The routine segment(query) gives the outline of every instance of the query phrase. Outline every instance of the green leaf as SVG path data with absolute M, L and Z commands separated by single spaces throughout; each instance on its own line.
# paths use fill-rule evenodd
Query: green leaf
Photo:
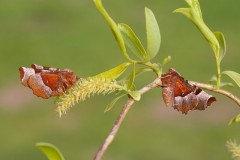
M 42 143 L 37 143 L 36 146 L 47 156 L 48 160 L 64 160 L 64 158 L 60 151 L 53 145 L 48 143 L 46 143 L 40 142 Z
M 221 73 L 228 75 L 234 82 L 235 80 L 235 82 L 240 88 L 240 74 L 236 72 L 232 71 L 225 71 Z
M 97 8 L 104 17 L 107 23 L 111 29 L 115 37 L 115 39 L 116 39 L 121 50 L 124 55 L 124 56 L 129 62 L 133 62 L 133 60 L 128 56 L 124 42 L 124 41 L 121 34 L 120 30 L 119 30 L 117 25 L 104 8 L 102 4 L 101 0 L 94 0 L 94 2 Z
M 217 82 L 217 77 L 218 76 L 214 75 L 210 78 L 209 82 L 210 84 L 215 85 Z
M 192 9 L 190 8 L 180 8 L 173 11 L 175 13 L 180 13 L 184 15 L 191 20 L 192 18 Z
M 144 68 L 139 68 L 135 70 L 135 77 L 141 75 L 141 74 L 149 71 L 153 71 L 149 68 L 148 68 L 142 67 Z
M 228 124 L 229 125 L 231 125 L 240 121 L 240 114 L 239 114 L 231 120 L 230 121 Z
M 220 87 L 220 88 L 223 87 L 227 86 L 228 87 L 233 87 L 235 86 L 231 83 L 227 82 L 221 82 Z
M 204 22 L 203 20 L 201 11 L 199 3 L 197 0 L 185 0 L 188 4 L 191 7 L 189 8 L 180 8 L 175 10 L 174 12 L 181 13 L 185 15 L 188 19 L 190 19 L 201 32 L 208 42 L 214 51 L 214 52 L 216 59 L 217 60 L 218 60 L 219 54 L 219 50 L 220 48 L 219 43 L 217 38 L 214 34 L 208 27 Z
M 171 56 L 166 56 L 168 57 L 165 57 L 161 65 L 162 67 L 171 61 Z
M 131 91 L 130 93 L 129 91 L 129 95 L 136 101 L 139 101 L 141 98 L 141 93 L 140 95 L 139 91 Z
M 188 4 L 190 8 L 192 8 L 197 15 L 202 19 L 202 14 L 199 2 L 197 1 L 199 0 L 185 0 L 187 4 Z
M 127 94 L 123 94 L 123 95 L 117 97 L 112 100 L 107 106 L 104 111 L 105 112 L 109 111 L 113 108 L 117 101 L 126 95 Z
M 139 39 L 130 27 L 126 24 L 120 23 L 122 24 L 118 24 L 118 27 L 122 34 L 122 36 L 126 45 L 135 56 L 136 56 L 141 60 L 145 60 L 147 56 L 147 54 L 140 40 Z
M 191 8 L 180 8 L 173 11 L 175 12 L 184 14 L 188 19 L 190 19 L 201 32 L 210 45 L 214 51 L 215 57 L 218 57 L 219 51 L 219 44 L 217 39 L 213 32 L 212 32 L 204 22 L 202 18 L 203 17 L 199 17 L 199 13 L 195 12 L 195 10 Z
M 219 55 L 219 61 L 221 62 L 224 57 L 226 53 L 226 45 L 224 35 L 220 32 L 214 32 L 214 34 L 217 39 L 219 43 L 220 48 Z
M 127 88 L 128 91 L 132 86 L 133 86 L 135 78 L 135 67 L 136 69 L 135 65 L 136 66 L 134 62 L 133 64 L 132 73 L 131 74 Z
M 202 34 L 212 48 L 214 52 L 216 63 L 217 77 L 217 81 L 216 85 L 217 89 L 220 85 L 221 81 L 221 75 L 220 62 L 223 57 L 225 53 L 225 44 L 223 35 L 219 34 L 220 33 L 214 34 L 204 22 L 201 11 L 200 6 L 198 0 L 185 0 L 188 4 L 191 7 L 189 8 L 181 8 L 174 11 L 174 12 L 178 12 L 184 14 L 187 18 L 191 20 L 195 26 L 199 29 Z M 219 43 L 223 43 L 221 45 L 221 48 Z
M 135 69 L 135 78 L 143 73 L 147 72 L 152 71 L 150 68 L 142 67 L 140 68 Z M 131 78 L 132 74 L 128 75 L 120 80 L 124 83 L 126 83 L 127 84 L 122 84 L 127 87 L 124 88 L 127 88 L 128 84 L 128 83 L 125 82 L 129 82 L 129 81 Z
M 127 69 L 130 64 L 131 63 L 122 63 L 122 64 L 116 67 L 104 72 L 97 75 L 95 76 L 98 77 L 102 77 L 112 79 L 116 79 L 123 74 L 126 69 Z
M 192 0 L 185 0 L 185 1 L 189 6 L 191 9 L 193 7 Z
M 150 59 L 154 58 L 157 54 L 159 50 L 161 42 L 161 37 L 159 27 L 157 22 L 153 13 L 150 9 L 146 8 L 145 8 L 146 26 L 147 44 L 147 50 L 148 58 Z

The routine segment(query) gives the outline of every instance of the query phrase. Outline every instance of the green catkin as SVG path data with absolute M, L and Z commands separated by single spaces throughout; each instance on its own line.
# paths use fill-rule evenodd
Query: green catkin
M 235 142 L 237 141 L 229 140 L 226 145 L 228 149 L 232 154 L 232 158 L 235 160 L 240 160 L 240 145 L 239 145 Z
M 67 109 L 68 110 L 77 103 L 78 103 L 85 100 L 85 99 L 90 97 L 96 94 L 103 94 L 103 95 L 111 93 L 117 91 L 122 90 L 122 86 L 118 85 L 116 81 L 108 78 L 102 77 L 97 77 L 89 77 L 85 79 L 82 78 L 76 82 L 74 86 L 68 90 L 65 94 L 61 95 L 56 102 L 57 106 L 57 111 L 59 114 L 59 116 L 66 113 Z

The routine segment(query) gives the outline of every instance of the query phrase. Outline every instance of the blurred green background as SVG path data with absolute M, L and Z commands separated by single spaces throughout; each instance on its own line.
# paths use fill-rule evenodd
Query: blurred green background
M 60 119 L 55 111 L 54 98 L 44 100 L 33 95 L 31 90 L 22 86 L 19 79 L 18 66 L 29 66 L 33 63 L 60 68 L 70 68 L 80 76 L 85 77 L 90 76 L 111 68 L 125 61 L 107 25 L 91 0 L 0 0 L 0 7 L 0 126 L 0 159 L 9 160 L 37 160 L 46 159 L 42 153 L 33 145 L 37 142 L 49 142 L 59 147 L 67 160 L 86 160 L 91 159 L 106 136 L 126 99 L 122 100 L 110 112 L 104 113 L 104 109 L 114 96 L 97 96 L 73 107 L 67 114 Z M 208 108 L 204 112 L 196 111 L 189 112 L 187 116 L 164 106 L 161 96 L 161 89 L 156 89 L 143 96 L 141 102 L 137 102 L 130 111 L 121 127 L 116 139 L 107 151 L 103 159 L 120 160 L 138 160 L 161 159 L 174 160 L 178 159 L 193 160 L 231 159 L 231 156 L 224 145 L 228 139 L 240 139 L 240 131 L 239 124 L 227 126 L 228 121 L 239 112 L 238 106 L 226 97 L 214 94 L 218 101 Z M 161 29 L 162 41 L 160 53 L 154 60 L 160 62 L 168 55 L 172 55 L 172 62 L 165 68 L 174 67 L 187 79 L 205 82 L 215 73 L 215 68 L 213 52 L 197 29 L 183 15 L 171 13 L 177 8 L 187 6 L 183 0 L 121 0 L 115 1 L 103 0 L 105 7 L 116 22 L 124 22 L 129 24 L 145 43 L 145 31 L 144 6 L 149 7 L 154 13 Z M 240 31 L 240 1 L 208 0 L 201 0 L 201 5 L 205 21 L 213 31 L 222 31 L 225 35 L 227 46 L 227 54 L 222 64 L 222 69 L 240 72 L 239 55 L 240 47 L 239 43 Z M 138 88 L 154 80 L 154 75 L 150 74 L 138 78 Z M 239 96 L 239 89 L 226 88 Z M 229 77 L 223 80 L 230 81 Z

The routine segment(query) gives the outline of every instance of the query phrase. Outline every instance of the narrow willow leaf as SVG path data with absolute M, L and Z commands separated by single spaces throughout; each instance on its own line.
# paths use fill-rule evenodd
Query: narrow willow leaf
M 64 158 L 60 151 L 53 145 L 48 143 L 37 143 L 36 146 L 47 156 L 48 160 L 64 160 Z
M 185 0 L 185 1 L 189 6 L 191 9 L 193 7 L 192 0 Z
M 188 19 L 192 21 L 195 25 L 201 32 L 208 42 L 214 51 L 215 57 L 216 57 L 216 61 L 218 61 L 219 53 L 219 49 L 220 49 L 219 43 L 215 35 L 214 34 L 208 27 L 204 22 L 202 16 L 200 8 L 199 2 L 195 0 L 188 0 L 187 4 L 188 3 L 190 2 L 191 3 L 190 7 L 192 8 L 180 8 L 175 10 L 174 12 L 181 13 L 185 15 Z M 218 62 L 216 63 L 220 64 Z
M 141 75 L 141 74 L 149 71 L 153 71 L 149 68 L 143 68 L 145 67 L 141 68 L 135 69 L 135 77 Z
M 214 51 L 215 55 L 215 57 L 218 57 L 219 51 L 219 44 L 217 39 L 214 34 L 208 27 L 204 22 L 202 18 L 198 16 L 198 14 L 191 8 L 180 8 L 173 11 L 175 12 L 184 14 L 188 19 L 190 19 L 201 32 L 210 45 Z
M 117 101 L 126 95 L 127 94 L 123 94 L 123 95 L 117 97 L 112 100 L 107 106 L 104 111 L 105 112 L 109 111 L 113 108 Z
M 214 32 L 214 34 L 218 41 L 220 46 L 219 59 L 220 63 L 224 57 L 226 53 L 226 46 L 225 39 L 223 33 L 219 32 Z
M 184 15 L 188 18 L 191 19 L 192 15 L 192 9 L 190 8 L 180 8 L 173 11 L 175 13 L 180 13 Z
M 197 1 L 199 0 L 185 0 L 185 1 L 189 6 L 189 7 L 193 9 L 196 14 L 202 19 L 202 14 L 199 2 Z
M 171 56 L 166 56 L 168 57 L 165 57 L 161 65 L 162 67 L 171 61 Z
M 198 0 L 184 0 L 189 4 L 190 8 L 181 8 L 174 11 L 174 12 L 178 12 L 184 14 L 188 19 L 192 21 L 193 24 L 197 27 L 209 44 L 210 45 L 214 52 L 216 62 L 217 78 L 217 83 L 216 85 L 217 89 L 220 85 L 221 81 L 221 76 L 220 61 L 224 54 L 222 54 L 220 57 L 221 51 L 220 44 L 218 43 L 222 43 L 222 46 L 224 46 L 224 41 L 219 42 L 218 38 L 224 40 L 223 36 L 219 38 L 219 34 L 217 34 L 217 38 L 215 35 L 204 22 L 203 20 L 201 11 L 200 6 Z M 223 51 L 224 51 L 224 49 L 222 50 Z
M 131 63 L 122 63 L 122 64 L 116 67 L 104 72 L 99 74 L 93 77 L 102 77 L 110 79 L 116 79 L 123 74 L 126 69 L 127 69 L 130 64 Z
M 240 121 L 240 114 L 239 114 L 231 120 L 230 121 L 228 124 L 229 125 L 231 125 Z
M 235 86 L 231 83 L 227 82 L 221 82 L 220 87 L 220 88 L 223 87 L 227 86 L 228 87 L 233 87 Z
M 202 20 L 202 14 L 199 2 L 198 0 L 191 0 L 193 1 L 192 4 L 193 2 L 193 7 L 195 11 Z
M 240 88 L 240 74 L 236 72 L 232 71 L 225 71 L 221 73 L 228 75 L 234 82 L 235 80 L 235 82 Z
M 107 23 L 111 29 L 114 35 L 116 40 L 117 40 L 119 46 L 122 51 L 122 54 L 123 52 L 125 58 L 129 60 L 130 62 L 134 61 L 128 56 L 126 49 L 123 38 L 122 38 L 120 30 L 119 30 L 117 25 L 104 8 L 102 4 L 101 0 L 94 0 L 94 2 L 96 6 L 100 12 L 104 17 L 107 22 Z
M 149 71 L 153 71 L 149 68 L 143 67 L 141 68 L 139 68 L 135 69 L 135 77 L 141 75 L 141 74 Z M 132 74 L 129 75 L 121 79 L 121 81 L 129 81 L 129 79 L 131 79 Z M 127 86 L 126 84 L 125 86 Z
M 131 74 L 127 88 L 128 91 L 132 86 L 133 86 L 135 78 L 135 71 L 136 67 L 134 66 L 136 66 L 134 62 L 133 64 L 132 73 Z
M 147 50 L 148 58 L 150 59 L 154 58 L 157 54 L 159 50 L 161 42 L 161 37 L 159 27 L 157 22 L 153 13 L 150 9 L 146 8 L 145 9 L 146 25 L 147 43 Z
M 139 39 L 130 27 L 126 24 L 121 23 L 121 24 L 118 25 L 118 27 L 122 34 L 122 36 L 126 45 L 131 51 L 131 52 L 141 60 L 145 60 L 147 56 L 147 54 L 140 40 Z
M 218 76 L 214 75 L 210 78 L 209 82 L 210 84 L 215 85 L 217 82 L 217 77 Z
M 141 93 L 140 95 L 139 91 L 131 91 L 130 93 L 129 91 L 129 95 L 136 101 L 139 101 L 141 98 Z

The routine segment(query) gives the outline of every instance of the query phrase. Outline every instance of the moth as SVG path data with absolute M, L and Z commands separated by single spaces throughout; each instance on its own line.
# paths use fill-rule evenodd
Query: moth
M 23 85 L 30 88 L 36 96 L 41 97 L 47 99 L 53 96 L 58 96 L 63 94 L 68 89 L 72 87 L 79 78 L 74 74 L 72 70 L 68 69 L 62 69 L 43 66 L 35 64 L 31 64 L 31 68 L 24 67 L 20 67 L 19 69 L 21 81 Z
M 170 106 L 185 114 L 187 114 L 189 110 L 204 110 L 213 103 L 216 99 L 214 96 L 210 95 L 198 87 L 192 84 L 183 78 L 177 71 L 172 68 L 170 68 L 167 73 L 163 74 L 161 77 L 162 85 L 162 89 L 163 99 L 166 105 L 166 106 Z

